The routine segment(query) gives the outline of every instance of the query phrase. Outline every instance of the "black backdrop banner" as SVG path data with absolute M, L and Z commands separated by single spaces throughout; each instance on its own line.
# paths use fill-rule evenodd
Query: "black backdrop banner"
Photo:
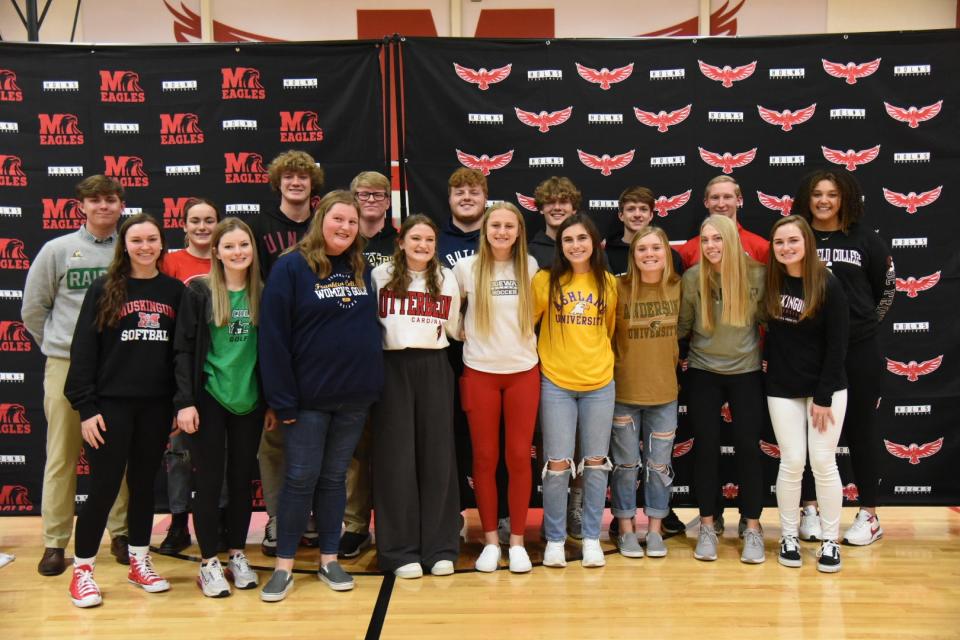
M 0 515 L 39 513 L 46 430 L 42 404 L 43 357 L 20 322 L 23 283 L 31 261 L 45 242 L 83 224 L 73 189 L 83 175 L 103 173 L 117 177 L 126 189 L 126 214 L 145 211 L 161 219 L 171 246 L 182 246 L 183 205 L 190 196 L 207 196 L 219 204 L 223 213 L 249 219 L 280 202 L 269 186 L 265 168 L 276 154 L 289 149 L 307 150 L 327 172 L 327 188 L 345 187 L 360 170 L 386 171 L 380 57 L 382 42 L 363 41 L 346 43 L 300 44 L 185 45 L 146 47 L 20 45 L 0 43 L 0 471 Z M 80 459 L 77 503 L 85 501 L 87 464 Z
M 409 184 L 410 209 L 444 221 L 448 215 L 446 179 L 461 164 L 488 173 L 491 200 L 509 200 L 527 208 L 531 234 L 544 226 L 531 201 L 535 185 L 551 175 L 569 176 L 584 194 L 583 207 L 607 234 L 615 231 L 618 194 L 628 185 L 646 185 L 659 195 L 656 220 L 675 242 L 694 236 L 704 215 L 702 190 L 709 179 L 722 173 L 733 175 L 743 188 L 744 206 L 738 219 L 749 229 L 765 236 L 775 220 L 786 212 L 802 175 L 820 166 L 844 166 L 854 171 L 864 189 L 868 223 L 890 243 L 899 277 L 897 298 L 881 330 L 882 353 L 890 363 L 879 413 L 882 458 L 880 497 L 885 504 L 957 504 L 960 500 L 960 480 L 948 470 L 960 462 L 960 327 L 951 320 L 950 303 L 960 296 L 960 255 L 957 250 L 960 160 L 960 32 L 941 31 L 765 38 L 511 41 L 405 38 L 402 42 L 406 148 L 402 164 Z M 691 440 L 682 405 L 676 451 L 675 503 L 693 505 Z M 738 491 L 729 438 L 721 467 L 724 495 L 732 505 Z M 857 490 L 850 473 L 844 441 L 838 450 L 847 504 L 856 504 Z M 771 505 L 777 465 L 775 446 L 764 446 L 770 461 L 765 471 Z M 718 407 L 718 429 L 731 418 Z M 763 442 L 776 445 L 769 424 Z

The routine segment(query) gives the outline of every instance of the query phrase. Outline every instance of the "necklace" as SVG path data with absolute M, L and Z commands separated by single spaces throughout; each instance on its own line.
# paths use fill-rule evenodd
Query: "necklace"
M 826 241 L 833 237 L 837 230 L 821 231 L 814 229 L 814 231 L 819 241 Z

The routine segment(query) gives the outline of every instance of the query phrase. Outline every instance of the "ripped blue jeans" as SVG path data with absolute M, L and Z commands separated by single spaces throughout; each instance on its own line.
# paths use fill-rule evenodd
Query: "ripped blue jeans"
M 611 480 L 612 514 L 619 518 L 633 518 L 636 512 L 637 481 L 639 469 L 644 467 L 644 513 L 649 517 L 662 518 L 669 514 L 669 501 L 674 474 L 672 466 L 672 457 L 674 438 L 677 425 L 677 401 L 659 405 L 643 405 L 615 404 L 610 450 L 614 467 Z

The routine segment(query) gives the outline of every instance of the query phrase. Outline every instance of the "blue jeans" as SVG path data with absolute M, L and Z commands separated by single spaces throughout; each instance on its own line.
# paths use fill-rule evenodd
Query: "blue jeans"
M 642 455 L 645 472 L 644 481 L 644 513 L 649 517 L 662 518 L 669 514 L 670 487 L 673 481 L 672 457 L 674 437 L 677 426 L 677 401 L 659 405 L 645 405 L 615 404 L 611 445 L 611 456 L 614 464 L 611 483 L 612 495 L 611 505 L 613 516 L 620 518 L 633 518 L 636 512 L 636 494 L 638 473 Z M 669 435 L 655 438 L 654 433 Z
M 311 507 L 315 514 L 321 554 L 337 554 L 346 499 L 345 483 L 346 472 L 361 435 L 371 402 L 330 405 L 318 410 L 299 410 L 295 423 L 280 425 L 283 431 L 286 466 L 284 484 L 279 496 L 277 556 L 286 559 L 294 557 L 301 537 L 306 528 Z M 315 496 L 316 504 L 310 505 Z
M 540 407 L 544 450 L 548 462 L 543 471 L 544 528 L 547 540 L 553 542 L 565 541 L 566 535 L 566 518 L 569 478 L 572 473 L 584 473 L 582 536 L 587 539 L 598 539 L 605 500 L 608 473 L 611 468 L 608 456 L 615 397 L 615 384 L 612 380 L 605 386 L 592 391 L 579 392 L 561 388 L 542 375 Z M 573 458 L 579 421 L 580 450 L 584 460 L 576 468 Z M 561 471 L 549 470 L 549 461 L 568 461 L 569 467 Z M 586 458 L 604 458 L 603 465 L 584 465 Z

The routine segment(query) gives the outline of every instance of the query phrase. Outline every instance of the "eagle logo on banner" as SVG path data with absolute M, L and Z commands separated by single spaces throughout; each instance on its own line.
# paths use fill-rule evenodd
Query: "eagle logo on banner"
M 786 216 L 790 215 L 794 201 L 792 197 L 786 195 L 778 197 L 764 193 L 758 190 L 756 193 L 761 204 L 769 209 L 780 212 L 781 216 Z
M 759 447 L 761 451 L 767 455 L 772 458 L 778 459 L 781 457 L 780 450 L 779 446 L 775 444 L 767 442 L 761 439 L 759 442 Z
M 888 115 L 895 120 L 906 123 L 912 128 L 918 128 L 920 122 L 928 121 L 940 113 L 943 103 L 942 99 L 935 103 L 922 107 L 911 106 L 908 108 L 898 107 L 884 102 L 885 109 Z
M 881 145 L 858 151 L 851 149 L 844 151 L 832 149 L 825 146 L 821 146 L 822 152 L 825 158 L 829 161 L 835 164 L 844 166 L 849 171 L 855 171 L 858 166 L 872 161 L 878 157 Z
M 815 112 L 816 108 L 816 103 L 807 107 L 793 111 L 786 109 L 780 112 L 758 105 L 757 106 L 760 117 L 766 122 L 773 125 L 781 127 L 783 131 L 787 132 L 791 131 L 794 126 L 806 122 L 811 119 Z
M 601 156 L 590 154 L 579 149 L 577 149 L 578 156 L 583 164 L 588 167 L 594 169 L 599 170 L 603 176 L 610 176 L 613 170 L 621 169 L 631 163 L 634 158 L 635 151 L 632 149 L 624 153 L 612 156 L 605 154 Z
M 881 58 L 878 58 L 872 61 L 861 63 L 848 62 L 845 64 L 821 59 L 823 68 L 827 74 L 837 78 L 845 79 L 847 84 L 853 85 L 857 83 L 857 80 L 871 75 L 879 69 Z
M 733 68 L 728 65 L 726 65 L 721 68 L 698 60 L 699 67 L 704 76 L 712 80 L 720 82 L 724 88 L 732 88 L 734 82 L 743 80 L 750 77 L 756 69 L 757 61 L 752 61 L 751 63 Z
M 677 458 L 682 456 L 688 453 L 692 450 L 694 443 L 694 437 L 687 440 L 679 443 L 677 443 L 673 446 L 673 450 L 672 457 Z
M 914 442 L 907 445 L 897 443 L 884 439 L 884 444 L 888 452 L 895 457 L 909 460 L 910 465 L 915 465 L 919 464 L 921 459 L 929 457 L 937 453 L 941 450 L 945 437 L 941 437 L 936 440 L 922 445 L 918 445 Z
M 918 292 L 922 291 L 926 291 L 932 288 L 939 282 L 941 275 L 941 271 L 940 271 L 918 278 L 911 276 L 905 279 L 899 278 L 895 279 L 896 290 L 902 292 L 906 293 L 908 298 L 914 298 L 918 297 Z
M 515 111 L 518 118 L 521 122 L 529 126 L 537 128 L 539 132 L 544 133 L 548 132 L 551 126 L 556 126 L 565 122 L 571 118 L 573 107 L 569 105 L 567 108 L 553 112 L 541 111 L 537 113 L 523 110 L 519 108 L 515 107 Z
M 643 124 L 652 127 L 656 127 L 658 132 L 664 133 L 668 131 L 669 127 L 679 124 L 688 118 L 693 104 L 689 104 L 684 107 L 670 112 L 663 110 L 656 113 L 639 109 L 638 107 L 634 107 L 634 112 L 638 121 Z
M 888 371 L 897 375 L 906 377 L 909 382 L 918 382 L 919 376 L 930 374 L 938 369 L 943 359 L 943 354 L 935 358 L 918 363 L 914 360 L 906 363 L 886 358 L 887 366 Z
M 474 155 L 469 154 L 457 149 L 456 151 L 457 157 L 461 164 L 472 169 L 480 170 L 484 176 L 488 176 L 492 170 L 500 169 L 509 164 L 513 157 L 514 150 L 510 150 L 501 154 L 490 156 L 483 154 L 479 157 Z
M 631 76 L 633 71 L 634 65 L 633 63 L 611 70 L 605 67 L 599 70 L 588 67 L 579 63 L 575 63 L 579 75 L 584 79 L 592 83 L 599 84 L 602 90 L 610 90 L 611 84 L 622 82 Z
M 707 164 L 714 167 L 722 169 L 722 173 L 727 174 L 732 173 L 733 169 L 742 167 L 747 165 L 755 159 L 757 148 L 734 154 L 727 152 L 720 154 L 698 147 L 701 158 Z
M 478 89 L 486 91 L 491 84 L 502 82 L 509 76 L 512 69 L 512 64 L 508 64 L 502 67 L 496 68 L 488 71 L 485 67 L 477 70 L 462 66 L 454 62 L 453 64 L 457 76 L 469 83 L 478 85 Z
M 907 214 L 913 214 L 917 212 L 919 207 L 927 206 L 937 200 L 942 190 L 942 184 L 934 189 L 918 194 L 912 191 L 906 194 L 893 191 L 884 187 L 882 191 L 887 202 L 895 206 L 906 209 Z
M 537 212 L 538 208 L 534 197 L 524 195 L 518 192 L 516 192 L 517 201 L 523 208 L 533 212 Z
M 654 209 L 659 217 L 667 217 L 670 211 L 678 209 L 684 205 L 689 201 L 692 191 L 688 189 L 686 192 L 669 197 L 661 195 L 656 200 L 654 204 Z

